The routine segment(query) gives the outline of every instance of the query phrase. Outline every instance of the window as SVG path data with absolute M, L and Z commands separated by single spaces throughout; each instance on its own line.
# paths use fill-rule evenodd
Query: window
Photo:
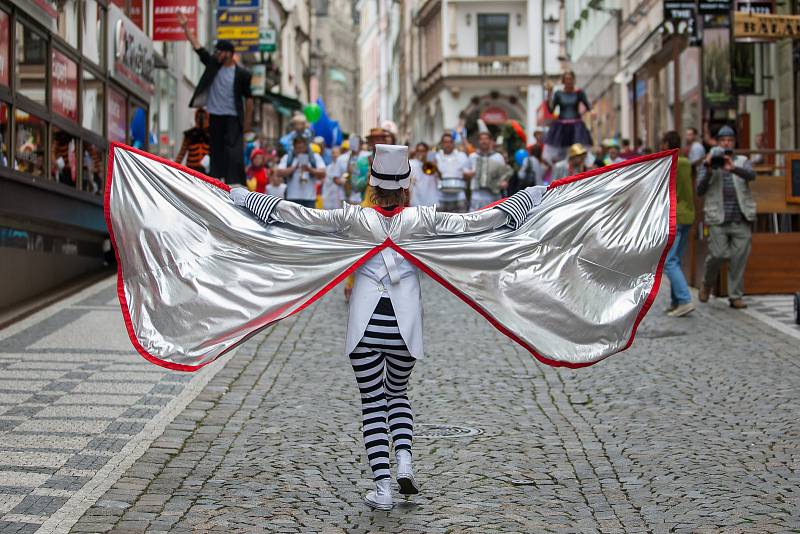
M 89 71 L 83 70 L 83 107 L 82 126 L 87 129 L 99 135 L 103 135 L 103 127 L 104 113 L 103 100 L 104 86 L 102 81 Z
M 109 88 L 107 104 L 108 105 L 106 117 L 107 121 L 107 136 L 109 141 L 113 141 L 125 143 L 126 141 L 127 124 L 126 119 L 126 102 L 125 97 L 116 91 Z
M 104 8 L 98 4 L 97 0 L 86 0 L 84 4 L 84 15 L 82 21 L 82 51 L 85 57 L 97 64 L 101 65 L 103 61 L 103 46 L 105 41 L 103 28 L 104 18 Z
M 10 18 L 6 12 L 0 10 L 0 84 L 7 86 L 9 85 L 10 44 L 9 40 Z
M 478 56 L 504 56 L 508 55 L 508 41 L 509 15 L 505 14 L 478 14 Z
M 78 0 L 60 0 L 58 4 L 57 34 L 70 45 L 77 48 L 78 44 Z
M 81 181 L 83 190 L 96 195 L 101 195 L 103 191 L 103 171 L 105 167 L 104 162 L 105 151 L 97 146 L 84 141 L 83 144 L 82 167 Z
M 59 128 L 53 126 L 52 130 L 50 175 L 51 179 L 60 183 L 73 187 L 77 187 L 78 182 L 77 177 L 77 147 L 78 139 L 73 135 Z
M 9 152 L 8 137 L 10 132 L 9 125 L 10 119 L 9 115 L 10 109 L 9 105 L 4 102 L 0 102 L 0 166 L 7 167 L 8 163 Z
M 45 176 L 45 168 L 46 124 L 44 120 L 29 114 L 19 109 L 15 109 L 14 114 L 16 128 L 14 162 L 15 169 L 37 176 Z
M 16 23 L 16 88 L 18 93 L 42 105 L 46 105 L 47 53 L 47 43 L 45 39 L 21 23 Z
M 51 107 L 52 111 L 66 118 L 76 122 L 78 121 L 78 69 L 77 64 L 60 51 L 54 48 L 52 52 Z

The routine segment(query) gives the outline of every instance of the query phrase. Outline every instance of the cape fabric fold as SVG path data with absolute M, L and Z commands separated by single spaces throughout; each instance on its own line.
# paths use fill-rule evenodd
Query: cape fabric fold
M 371 238 L 315 232 L 282 224 L 266 225 L 229 199 L 227 185 L 166 160 L 120 144 L 111 144 L 105 202 L 106 219 L 118 261 L 118 293 L 128 333 L 135 348 L 151 362 L 176 370 L 193 371 L 212 361 L 264 327 L 299 311 L 328 291 L 380 249 L 391 246 L 462 299 L 545 364 L 573 367 L 587 366 L 630 346 L 638 325 L 657 293 L 662 267 L 675 233 L 674 151 L 652 155 L 552 183 L 542 203 L 521 226 L 472 235 L 420 237 L 413 231 L 397 233 L 396 228 L 415 228 L 415 217 L 431 219 L 413 207 L 398 212 L 398 224 L 382 225 L 383 217 L 359 217 L 360 207 L 346 207 L 360 223 L 376 225 Z

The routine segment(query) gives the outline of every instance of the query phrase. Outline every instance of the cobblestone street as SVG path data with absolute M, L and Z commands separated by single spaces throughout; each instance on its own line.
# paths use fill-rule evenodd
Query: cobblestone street
M 254 337 L 234 354 L 194 375 L 172 373 L 147 363 L 126 346 L 121 321 L 109 325 L 101 340 L 99 325 L 84 320 L 80 337 L 94 330 L 97 345 L 93 351 L 79 350 L 67 366 L 62 352 L 43 349 L 65 346 L 63 339 L 49 344 L 19 332 L 0 340 L 3 386 L 0 503 L 0 532 L 165 532 L 669 532 L 800 532 L 800 422 L 800 352 L 797 338 L 714 301 L 683 320 L 666 318 L 661 298 L 641 326 L 632 349 L 591 367 L 571 372 L 542 366 L 454 297 L 427 279 L 424 288 L 427 357 L 413 372 L 410 394 L 416 418 L 415 465 L 422 494 L 399 503 L 391 513 L 370 511 L 361 501 L 371 479 L 360 437 L 360 407 L 350 364 L 341 353 L 347 311 L 339 288 L 308 310 Z M 54 389 L 46 384 L 25 386 L 17 370 L 34 368 L 42 381 L 61 368 L 78 390 L 93 390 L 86 381 L 99 380 L 92 365 L 122 365 L 134 378 L 89 401 L 93 408 L 75 409 L 73 429 L 47 423 L 59 401 L 21 393 L 23 387 Z M 21 428 L 55 436 L 41 455 L 60 455 L 55 464 L 28 461 L 17 434 Z M 109 451 L 96 454 L 116 468 L 92 467 L 84 447 L 101 448 L 99 439 Z M 108 305 L 114 294 L 107 287 L 87 302 Z M 126 394 L 130 407 L 118 407 Z M 79 448 L 74 456 L 61 449 Z

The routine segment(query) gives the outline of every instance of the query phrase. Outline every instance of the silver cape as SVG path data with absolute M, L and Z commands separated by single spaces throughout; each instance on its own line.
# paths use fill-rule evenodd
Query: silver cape
M 419 230 L 430 225 L 431 209 L 407 208 L 391 217 L 378 216 L 369 208 L 349 207 L 330 217 L 349 217 L 346 231 L 326 232 L 307 226 L 267 225 L 229 199 L 228 186 L 171 162 L 120 144 L 111 145 L 105 207 L 108 227 L 118 260 L 118 291 L 125 323 L 133 345 L 149 361 L 172 369 L 193 371 L 209 363 L 266 326 L 298 312 L 339 283 L 368 257 L 387 245 L 396 249 L 547 365 L 584 367 L 627 348 L 657 293 L 664 261 L 675 235 L 675 151 L 654 154 L 555 182 L 524 224 L 513 230 L 506 227 L 467 235 L 434 235 Z M 454 225 L 468 224 L 468 218 L 453 218 Z

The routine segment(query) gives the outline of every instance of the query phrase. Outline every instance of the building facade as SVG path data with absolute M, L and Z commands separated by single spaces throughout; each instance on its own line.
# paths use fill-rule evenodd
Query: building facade
M 353 3 L 349 0 L 315 0 L 313 6 L 312 37 L 313 43 L 311 57 L 313 74 L 311 82 L 310 100 L 315 102 L 318 96 L 322 96 L 329 116 L 338 121 L 343 132 L 360 132 L 358 112 L 358 92 L 354 89 L 358 86 L 359 66 L 358 60 L 356 20 Z
M 481 3 L 459 0 L 429 0 L 415 4 L 409 56 L 406 62 L 413 81 L 413 89 L 408 106 L 413 122 L 410 127 L 413 139 L 435 140 L 446 130 L 462 125 L 472 137 L 477 131 L 477 119 L 482 118 L 492 129 L 510 120 L 516 120 L 527 128 L 529 135 L 541 120 L 541 110 L 547 81 L 555 82 L 560 78 L 563 50 L 560 18 L 561 4 L 555 0 L 491 1 Z

